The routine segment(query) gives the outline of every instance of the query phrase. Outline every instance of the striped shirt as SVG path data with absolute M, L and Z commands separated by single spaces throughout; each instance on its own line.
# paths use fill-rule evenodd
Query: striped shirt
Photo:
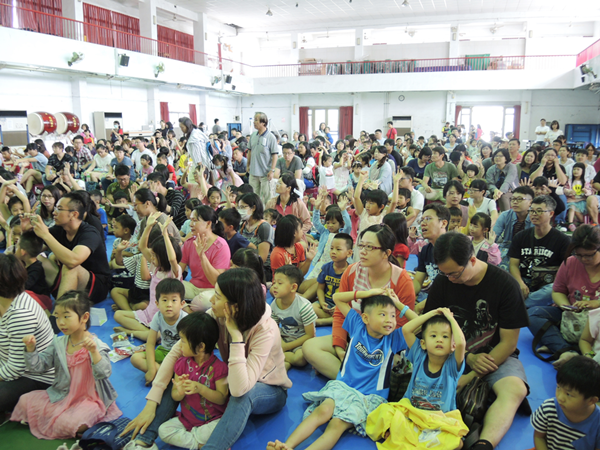
M 150 289 L 150 280 L 146 281 L 142 279 L 141 272 L 141 264 L 143 254 L 139 253 L 135 255 L 130 257 L 123 257 L 123 264 L 129 273 L 135 274 L 134 282 L 136 287 L 140 289 Z
M 549 450 L 581 450 L 596 449 L 600 448 L 600 410 L 597 406 L 592 414 L 582 422 L 574 423 L 568 420 L 555 398 L 551 398 L 543 402 L 531 417 L 531 423 L 533 427 L 537 432 L 545 434 L 547 446 Z
M 54 378 L 54 367 L 45 373 L 29 373 L 26 369 L 24 356 L 25 346 L 22 340 L 26 335 L 34 335 L 36 340 L 36 350 L 40 352 L 46 349 L 52 341 L 54 336 L 51 325 L 45 313 L 36 301 L 28 293 L 22 293 L 15 298 L 6 312 L 0 319 L 0 380 L 11 381 L 24 377 L 52 385 Z
M 305 327 L 316 324 L 317 316 L 310 302 L 306 299 L 298 294 L 296 294 L 295 299 L 289 307 L 285 309 L 279 308 L 278 300 L 274 300 L 271 305 L 271 316 L 274 321 L 281 326 L 281 336 L 285 342 L 291 342 L 302 337 L 306 334 Z

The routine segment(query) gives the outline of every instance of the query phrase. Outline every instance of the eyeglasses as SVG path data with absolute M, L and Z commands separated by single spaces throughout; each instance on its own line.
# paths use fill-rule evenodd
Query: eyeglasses
M 447 274 L 440 271 L 438 273 L 450 279 L 457 279 L 461 277 L 466 268 L 466 266 L 459 272 L 454 272 Z
M 59 212 L 73 212 L 76 210 L 62 209 L 60 208 L 62 207 L 56 207 L 56 210 Z
M 468 190 L 469 193 L 473 193 L 482 192 L 482 190 L 476 189 L 472 189 L 472 188 Z
M 599 250 L 600 249 L 596 249 L 593 254 L 588 254 L 582 255 L 584 254 L 579 254 L 575 252 L 572 253 L 572 256 L 574 256 L 578 259 L 583 261 L 584 260 L 589 260 L 593 258 Z
M 518 203 L 523 202 L 521 201 L 527 200 L 523 197 L 512 197 L 511 200 L 511 202 Z
M 378 246 L 380 247 L 369 245 L 371 244 L 365 244 L 362 243 L 358 244 L 359 251 L 363 251 L 370 252 L 374 250 L 379 250 L 383 248 L 384 247 Z
M 545 212 L 549 212 L 552 210 L 544 210 L 540 209 L 538 210 L 530 209 L 528 210 L 531 215 L 540 215 Z

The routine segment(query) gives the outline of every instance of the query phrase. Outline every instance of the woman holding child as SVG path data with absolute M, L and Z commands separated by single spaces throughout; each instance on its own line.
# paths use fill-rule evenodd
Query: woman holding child
M 218 347 L 223 360 L 228 366 L 229 403 L 217 426 L 204 446 L 203 450 L 228 449 L 233 445 L 242 433 L 250 414 L 271 414 L 279 411 L 286 405 L 287 391 L 292 385 L 284 366 L 284 358 L 278 326 L 271 316 L 271 308 L 266 304 L 264 292 L 260 281 L 253 270 L 245 268 L 229 269 L 218 277 L 214 295 L 211 301 L 212 309 L 206 312 L 217 320 L 219 327 Z M 171 350 L 161 365 L 143 410 L 126 428 L 123 435 L 133 430 L 132 440 L 124 450 L 140 450 L 150 447 L 156 438 L 159 426 L 174 415 L 178 404 L 172 398 L 170 381 L 173 377 L 175 363 L 183 355 L 181 340 Z
M 359 257 L 359 262 L 349 266 L 342 276 L 340 286 L 335 296 L 352 299 L 352 308 L 359 310 L 361 299 L 382 294 L 385 288 L 391 288 L 396 294 L 401 303 L 414 310 L 415 298 L 413 283 L 408 273 L 400 268 L 396 260 L 392 255 L 396 242 L 395 235 L 387 225 L 373 225 L 365 230 L 360 236 L 360 243 L 355 250 Z M 305 342 L 303 346 L 303 353 L 306 359 L 318 372 L 331 379 L 335 379 L 339 371 L 346 351 L 347 341 L 347 333 L 342 327 L 344 317 L 336 306 L 333 318 L 332 336 L 316 337 Z M 407 321 L 397 316 L 397 328 Z

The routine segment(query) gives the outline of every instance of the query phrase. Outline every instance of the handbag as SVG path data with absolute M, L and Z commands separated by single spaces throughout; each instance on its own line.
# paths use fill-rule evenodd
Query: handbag
M 410 383 L 413 371 L 412 363 L 406 358 L 406 349 L 400 352 L 395 354 L 393 360 L 393 365 L 390 376 L 390 384 L 388 398 L 388 402 L 398 402 L 403 398 Z
M 123 417 L 111 422 L 101 422 L 95 425 L 84 432 L 78 445 L 84 450 L 118 450 L 125 446 L 131 439 L 132 431 L 123 437 L 119 437 L 131 420 L 131 419 Z
M 578 344 L 589 317 L 589 310 L 584 310 L 582 311 L 565 311 L 562 313 L 562 317 L 560 325 L 560 330 L 563 337 L 569 344 Z
M 559 267 L 557 266 L 551 266 L 547 267 L 539 266 L 535 266 L 530 268 L 531 281 L 530 286 L 530 291 L 534 292 L 549 284 L 553 284 L 557 274 Z
M 488 399 L 490 391 L 490 387 L 485 379 L 477 377 L 475 377 L 465 386 L 458 391 L 456 399 L 457 408 L 461 413 L 463 417 L 470 416 L 473 418 L 473 422 L 483 423 L 482 421 L 488 408 Z

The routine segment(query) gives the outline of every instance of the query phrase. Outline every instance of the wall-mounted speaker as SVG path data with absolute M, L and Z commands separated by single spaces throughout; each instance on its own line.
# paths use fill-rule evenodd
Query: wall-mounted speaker
M 225 83 L 227 84 L 231 84 L 232 82 L 232 77 L 231 75 L 227 75 L 226 77 L 225 75 Z
M 123 53 L 120 57 L 119 62 L 120 66 L 126 67 L 128 66 L 130 57 L 124 54 Z

